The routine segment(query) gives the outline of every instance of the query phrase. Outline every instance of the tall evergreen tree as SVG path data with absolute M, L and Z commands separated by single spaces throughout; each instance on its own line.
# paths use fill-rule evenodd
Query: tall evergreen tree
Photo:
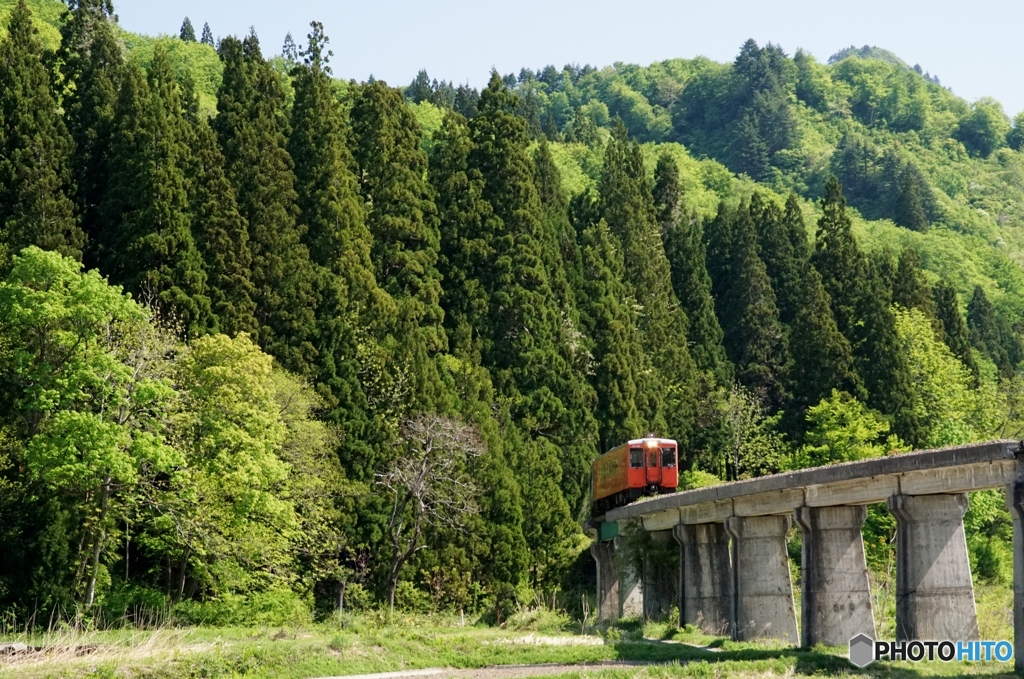
M 378 286 L 371 257 L 372 241 L 358 189 L 349 147 L 350 133 L 338 100 L 334 97 L 326 37 L 321 23 L 313 22 L 302 64 L 292 71 L 295 94 L 288 147 L 294 162 L 303 243 L 307 245 L 317 273 L 317 295 L 316 330 L 312 337 L 317 351 L 315 375 L 325 406 L 324 418 L 345 430 L 341 458 L 352 477 L 368 481 L 379 466 L 379 436 L 360 377 L 359 342 L 376 344 L 391 325 L 395 317 L 394 301 Z
M 781 322 L 786 325 L 791 325 L 799 310 L 800 299 L 803 295 L 805 267 L 794 251 L 793 242 L 784 220 L 793 218 L 784 215 L 773 201 L 755 193 L 751 200 L 749 209 L 754 224 L 760 256 L 764 264 L 776 296 Z
M 921 440 L 922 432 L 914 414 L 909 371 L 905 356 L 900 351 L 895 328 L 895 320 L 889 308 L 891 293 L 877 268 L 870 265 L 858 246 L 852 232 L 852 223 L 845 210 L 846 202 L 837 178 L 833 177 L 828 180 L 822 204 L 822 216 L 819 220 L 813 264 L 820 274 L 829 297 L 837 327 L 850 343 L 854 353 L 854 366 L 867 391 L 869 405 L 892 417 L 895 431 L 904 441 L 916 444 Z
M 590 411 L 595 396 L 592 390 L 571 367 L 572 341 L 566 334 L 543 262 L 542 211 L 533 180 L 533 168 L 526 150 L 528 143 L 524 120 L 514 113 L 518 102 L 495 72 L 481 97 L 478 114 L 470 122 L 472 145 L 467 162 L 479 170 L 483 180 L 482 197 L 491 204 L 495 221 L 490 245 L 494 254 L 485 270 L 472 273 L 481 281 L 489 300 L 487 336 L 483 343 L 483 362 L 491 371 L 498 393 L 512 401 L 515 416 L 532 435 L 550 437 L 562 451 L 562 488 L 570 507 L 579 514 L 584 510 L 585 487 L 590 461 L 595 454 L 596 428 Z
M 438 266 L 444 280 L 445 294 L 442 299 L 449 350 L 452 354 L 477 364 L 481 362 L 489 308 L 489 283 L 486 276 L 495 253 L 494 244 L 499 224 L 494 217 L 491 205 L 483 197 L 484 179 L 479 169 L 469 166 L 469 154 L 473 146 L 464 116 L 448 111 L 435 138 L 435 148 L 431 159 L 429 175 L 437 197 L 437 206 L 440 219 L 440 253 Z
M 582 274 L 576 244 L 576 233 L 569 219 L 567 198 L 562 186 L 561 176 L 546 140 L 542 139 L 534 153 L 534 180 L 543 213 L 543 224 L 540 232 L 543 237 L 544 252 L 543 257 L 552 288 L 562 308 L 562 312 L 567 321 L 575 325 L 578 321 L 575 308 L 575 290 L 579 288 Z
M 867 261 L 857 245 L 852 232 L 852 223 L 845 211 L 845 199 L 837 179 L 833 177 L 826 183 L 826 192 L 822 202 L 823 216 L 819 219 L 813 263 L 820 274 L 831 301 L 834 318 L 840 332 L 856 345 L 857 308 L 862 292 L 861 287 L 867 274 Z
M 215 43 L 211 28 L 208 23 L 204 23 L 200 40 L 201 43 L 214 47 Z
M 123 82 L 115 118 L 115 136 L 111 151 L 110 188 L 101 206 L 104 254 L 101 264 L 110 277 L 144 299 L 150 297 L 169 321 L 186 337 L 194 338 L 205 332 L 210 324 L 210 302 L 206 294 L 206 273 L 192 234 L 192 222 L 185 174 L 192 162 L 182 95 L 165 51 L 158 45 L 147 78 L 137 66 L 129 66 Z
M 477 104 L 479 100 L 479 94 L 476 89 L 466 85 L 460 85 L 456 90 L 456 94 L 454 104 L 454 110 L 467 118 L 472 118 L 477 113 Z
M 769 148 L 761 135 L 760 127 L 757 115 L 753 111 L 749 111 L 738 121 L 734 135 L 734 153 L 736 167 L 738 171 L 746 174 L 751 178 L 757 181 L 766 181 L 770 178 L 772 169 Z
M 662 233 L 665 234 L 679 222 L 683 208 L 682 202 L 683 192 L 680 181 L 678 164 L 669 152 L 665 151 L 659 156 L 655 170 L 654 179 L 653 197 L 657 214 L 657 220 Z
M 897 193 L 893 218 L 896 223 L 914 231 L 923 232 L 927 231 L 929 227 L 928 219 L 924 208 L 918 176 L 911 171 L 905 169 L 900 172 L 897 182 Z
M 313 263 L 342 278 L 347 310 L 343 314 L 358 327 L 383 329 L 394 312 L 390 298 L 378 286 L 371 253 L 373 238 L 365 222 L 366 217 L 353 168 L 355 164 L 349 146 L 351 133 L 340 105 L 334 96 L 326 37 L 321 24 L 314 21 L 302 65 L 293 72 L 295 100 L 292 110 L 292 128 L 288 148 L 295 164 L 296 185 L 303 237 Z
M 849 341 L 839 332 L 832 314 L 829 297 L 823 286 L 820 274 L 806 262 L 805 271 L 796 312 L 792 321 L 789 343 L 791 353 L 794 358 L 792 372 L 792 406 L 788 424 L 791 431 L 802 431 L 808 409 L 830 395 L 833 389 L 844 391 L 862 400 L 866 398 L 862 384 L 853 369 L 853 352 Z
M 964 319 L 961 314 L 959 300 L 956 290 L 953 286 L 944 280 L 940 280 L 932 289 L 936 315 L 942 327 L 941 337 L 952 352 L 972 373 L 976 382 L 980 373 L 971 348 L 971 337 Z
M 892 285 L 892 301 L 906 309 L 917 308 L 931 318 L 935 319 L 935 310 L 931 290 L 923 274 L 919 256 L 913 248 L 907 247 L 900 254 Z
M 179 34 L 180 39 L 185 42 L 196 42 L 196 36 L 194 28 L 188 16 L 186 16 L 180 29 Z
M 649 186 L 639 145 L 628 140 L 624 126 L 620 122 L 607 146 L 604 165 L 599 186 L 602 216 L 621 245 L 628 289 L 640 307 L 639 326 L 646 354 L 650 356 L 659 374 L 654 383 L 665 395 L 663 416 L 673 437 L 685 440 L 690 436 L 693 425 L 697 379 L 696 367 L 688 348 L 688 320 L 673 291 L 669 264 L 659 232 L 654 202 Z M 654 420 L 654 413 L 644 413 L 648 420 Z
M 799 199 L 795 193 L 790 193 L 786 202 L 781 222 L 782 231 L 789 236 L 792 247 L 793 257 L 800 262 L 808 262 L 811 255 L 811 247 L 808 241 L 807 229 Z
M 1005 345 L 1004 337 L 994 309 L 981 286 L 976 286 L 967 308 L 967 326 L 969 330 L 971 343 L 976 349 L 995 363 L 1001 374 L 1008 375 L 1012 374 L 1014 365 Z
M 443 314 L 439 303 L 441 291 L 440 275 L 436 267 L 440 239 L 436 207 L 433 201 L 433 190 L 426 178 L 427 158 L 420 145 L 421 134 L 414 116 L 407 107 L 400 91 L 389 87 L 381 80 L 363 86 L 351 110 L 354 155 L 359 171 L 359 187 L 367 207 L 367 224 L 373 240 L 372 257 L 380 285 L 398 301 L 402 318 L 423 330 L 422 338 L 431 352 L 441 351 L 447 346 L 442 326 Z
M 252 33 L 242 41 L 227 37 L 220 44 L 220 55 L 224 65 L 224 74 L 218 94 L 218 114 L 213 124 L 226 160 L 227 175 L 235 189 L 239 210 L 248 223 L 258 328 L 257 339 L 261 347 L 273 355 L 288 369 L 307 375 L 312 373 L 316 351 L 311 337 L 315 324 L 316 297 L 314 272 L 306 246 L 301 243 L 301 232 L 296 223 L 297 210 L 293 162 L 285 147 L 288 126 L 282 115 L 285 99 L 278 76 L 263 58 L 257 37 Z
M 629 305 L 630 299 L 624 281 L 622 255 L 605 223 L 601 222 L 586 227 L 581 240 L 581 250 L 585 279 L 580 298 L 583 328 L 594 343 L 593 352 L 592 383 L 597 394 L 596 418 L 598 423 L 601 453 L 643 434 L 647 424 L 640 412 L 657 411 L 657 405 L 644 404 L 638 408 L 638 401 L 645 401 L 658 395 L 642 387 L 646 360 L 636 322 L 635 314 Z
M 355 161 L 359 169 L 359 185 L 367 210 L 367 224 L 373 240 L 372 255 L 380 285 L 393 297 L 397 305 L 397 322 L 392 332 L 395 340 L 393 359 L 402 366 L 410 382 L 410 402 L 418 409 L 438 408 L 445 399 L 443 386 L 432 357 L 448 348 L 441 306 L 441 275 L 437 268 L 440 245 L 440 236 L 433 190 L 426 178 L 427 158 L 421 147 L 420 129 L 401 92 L 379 80 L 364 86 L 356 97 L 351 113 Z
M 724 335 L 717 316 L 711 292 L 711 280 L 706 267 L 706 252 L 701 221 L 694 214 L 691 218 L 679 221 L 665 233 L 664 240 L 666 255 L 670 261 L 673 290 L 687 316 L 689 323 L 690 352 L 698 369 L 714 376 L 714 381 L 721 386 L 729 385 L 732 380 L 732 367 L 726 356 L 723 344 Z
M 81 260 L 85 239 L 75 217 L 69 163 L 72 141 L 60 116 L 53 91 L 51 74 L 44 62 L 46 56 L 25 1 L 19 0 L 11 15 L 6 39 L 0 45 L 0 234 L 7 249 L 7 257 L 32 244 Z
M 122 72 L 122 50 L 117 38 L 111 0 L 69 0 L 67 18 L 61 27 L 61 46 L 57 55 L 63 81 L 75 83 L 74 88 L 67 88 L 62 103 L 66 123 L 74 143 L 71 159 L 73 182 L 76 188 L 75 200 L 88 243 L 84 259 L 88 266 L 98 265 L 99 227 L 100 223 L 99 206 L 110 184 L 106 159 L 109 155 L 113 134 L 113 122 Z
M 733 254 L 733 245 L 736 217 L 736 213 L 723 202 L 721 202 L 714 218 L 708 221 L 704 228 L 704 238 L 706 245 L 706 267 L 711 283 L 711 290 L 715 303 L 716 314 L 721 319 L 727 311 L 725 305 L 733 279 L 731 265 Z
M 234 190 L 225 173 L 225 160 L 209 122 L 200 112 L 198 98 L 193 90 L 186 93 L 189 145 L 192 150 L 187 168 L 188 197 L 192 219 L 192 232 L 202 257 L 207 277 L 207 290 L 213 318 L 210 329 L 233 337 L 239 333 L 256 333 L 258 327 L 255 315 L 254 288 L 251 278 L 251 258 L 247 223 L 238 210 Z
M 736 377 L 739 382 L 760 396 L 772 410 L 782 409 L 787 399 L 786 389 L 789 369 L 789 352 L 771 284 L 764 265 L 758 255 L 756 237 L 750 209 L 742 205 L 736 224 L 734 247 L 731 267 L 734 278 L 726 303 L 728 312 L 722 319 L 725 330 L 725 348 L 736 369 Z

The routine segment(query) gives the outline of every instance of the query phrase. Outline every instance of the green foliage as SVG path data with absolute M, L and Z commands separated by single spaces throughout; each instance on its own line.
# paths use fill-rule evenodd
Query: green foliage
M 310 623 L 310 614 L 308 606 L 291 589 L 281 588 L 247 596 L 227 594 L 210 601 L 201 601 L 189 600 L 179 602 L 172 607 L 171 612 L 172 619 L 178 624 L 199 626 L 224 627 L 233 625 L 254 626 L 271 626 L 302 625 Z
M 116 288 L 111 287 L 94 271 L 83 275 L 78 264 L 57 254 L 30 247 L 14 258 L 13 270 L 0 287 L 0 332 L 4 341 L 3 378 L 10 390 L 8 426 L 14 426 L 18 443 L 12 452 L 23 466 L 25 478 L 63 497 L 73 517 L 68 539 L 81 541 L 72 588 L 87 605 L 92 603 L 113 529 L 123 517 L 131 498 L 140 486 L 179 464 L 180 458 L 168 444 L 169 423 L 166 414 L 173 393 L 166 367 L 166 352 L 144 309 Z
M 642 376 L 648 367 L 637 325 L 636 313 L 629 307 L 628 296 L 623 280 L 624 270 L 621 253 L 617 248 L 604 220 L 588 226 L 581 236 L 581 255 L 584 280 L 579 298 L 583 329 L 593 343 L 592 383 L 597 394 L 595 413 L 598 425 L 601 452 L 605 452 L 617 445 L 643 434 L 645 422 L 640 413 L 648 413 L 657 408 L 651 404 L 648 390 L 642 389 Z
M 1000 103 L 990 98 L 984 98 L 972 104 L 972 113 L 961 121 L 955 133 L 956 138 L 963 142 L 969 152 L 986 158 L 1003 145 L 1010 130 L 1010 123 L 1005 114 Z
M 1012 584 L 1013 578 L 1012 531 L 1012 519 L 1005 505 L 1005 493 L 1000 490 L 989 490 L 972 493 L 970 497 L 970 505 L 964 517 L 964 529 L 967 540 L 972 575 L 979 579 L 1003 585 Z
M 211 329 L 232 336 L 241 332 L 253 332 L 257 330 L 254 286 L 251 275 L 252 258 L 249 246 L 248 225 L 239 212 L 234 189 L 226 177 L 225 160 L 209 122 L 199 114 L 196 100 L 190 96 L 191 101 L 186 101 L 187 138 L 193 151 L 186 167 L 189 205 L 192 216 L 192 232 L 207 275 L 207 290 L 210 301 Z
M 797 311 L 791 327 L 790 340 L 790 350 L 794 358 L 792 373 L 792 418 L 806 419 L 808 409 L 837 389 L 851 395 L 862 395 L 864 391 L 863 384 L 853 370 L 853 354 L 849 341 L 839 332 L 829 306 L 830 300 L 817 270 L 805 263 L 805 275 L 797 302 Z M 798 431 L 804 428 L 802 423 L 792 422 L 791 427 Z
M 25 5 L 31 11 L 33 25 L 44 48 L 51 52 L 57 49 L 61 42 L 61 26 L 66 5 L 52 0 L 26 0 Z M 0 0 L 0 40 L 6 39 L 8 34 L 8 24 L 12 15 L 19 4 L 21 0 Z M 76 1 L 75 5 L 82 4 Z
M 711 290 L 712 286 L 706 264 L 706 249 L 701 221 L 696 214 L 683 218 L 678 214 L 681 210 L 680 197 L 675 200 L 677 204 L 672 207 L 671 192 L 667 190 L 674 175 L 678 175 L 678 168 L 671 156 L 663 155 L 659 160 L 659 166 L 666 176 L 660 205 L 665 253 L 670 263 L 673 290 L 689 321 L 688 338 L 691 343 L 690 352 L 698 369 L 712 374 L 719 385 L 729 384 L 732 379 L 732 366 L 727 360 L 722 342 L 724 335 L 715 311 Z
M 177 326 L 183 337 L 197 337 L 210 325 L 210 301 L 206 294 L 206 274 L 201 256 L 193 238 L 186 174 L 192 161 L 182 94 L 163 53 L 158 50 L 146 80 L 138 68 L 129 66 L 120 95 L 113 123 L 114 135 L 111 152 L 118 162 L 109 161 L 111 186 L 100 205 L 102 232 L 100 239 L 101 261 L 105 273 L 143 299 L 151 298 L 163 317 Z
M 467 159 L 483 180 L 481 197 L 490 203 L 494 221 L 484 235 L 493 257 L 483 269 L 466 273 L 480 281 L 489 298 L 482 355 L 484 365 L 490 369 L 498 393 L 509 399 L 515 417 L 526 431 L 536 435 L 543 431 L 562 447 L 562 488 L 574 513 L 583 511 L 587 468 L 594 455 L 596 432 L 590 409 L 593 392 L 572 368 L 573 351 L 552 292 L 543 260 L 541 205 L 533 181 L 533 166 L 525 152 L 526 136 L 524 120 L 514 115 L 515 101 L 495 72 L 488 87 L 481 96 L 478 115 L 468 123 L 473 144 Z
M 189 18 L 186 16 L 179 32 L 179 38 L 184 42 L 196 42 L 196 36 L 194 28 Z
M 680 479 L 679 490 L 688 490 L 713 486 L 723 483 L 721 479 L 714 475 L 700 470 L 688 470 L 680 473 Z
M 293 505 L 282 496 L 290 467 L 277 455 L 288 434 L 276 407 L 269 379 L 273 361 L 244 336 L 210 335 L 195 341 L 177 366 L 176 380 L 182 395 L 183 412 L 175 426 L 179 433 L 179 449 L 186 460 L 171 474 L 168 491 L 154 498 L 155 509 L 143 545 L 167 556 L 174 565 L 170 583 L 175 601 L 200 590 L 215 596 L 223 592 L 265 589 L 287 572 L 288 551 L 298 525 Z
M 725 465 L 726 479 L 733 480 L 748 478 L 774 473 L 780 470 L 784 461 L 785 445 L 783 438 L 776 430 L 780 415 L 768 416 L 760 397 L 741 386 L 734 386 L 721 405 L 723 418 L 728 433 Z
M 98 261 L 97 247 L 101 230 L 100 205 L 108 188 L 109 168 L 106 160 L 110 152 L 119 86 L 123 74 L 122 51 L 116 36 L 116 27 L 110 15 L 110 8 L 102 1 L 75 2 L 61 30 L 62 39 L 58 57 L 61 67 L 60 75 L 68 82 L 74 82 L 76 87 L 65 93 L 63 104 L 66 123 L 74 143 L 70 162 L 76 190 L 75 201 L 83 228 L 89 240 L 85 261 L 93 265 Z
M 72 187 L 69 163 L 72 141 L 60 116 L 45 53 L 26 3 L 20 0 L 11 15 L 6 38 L 0 44 L 0 231 L 7 251 L 0 253 L 3 261 L 26 246 L 34 245 L 80 259 L 85 243 L 84 235 L 79 227 L 69 195 Z
M 994 363 L 1002 375 L 1010 375 L 1022 358 L 1021 341 L 1017 335 L 1008 325 L 1005 318 L 997 317 L 982 286 L 977 286 L 967 308 L 967 322 L 972 346 Z
M 998 415 L 995 411 L 998 405 L 990 401 L 990 395 L 972 389 L 973 377 L 968 368 L 955 357 L 946 345 L 936 338 L 931 320 L 917 309 L 904 310 L 897 307 L 894 311 L 897 332 L 902 349 L 907 357 L 913 386 L 913 407 L 922 432 L 923 442 L 927 447 L 937 447 L 977 441 L 987 432 L 994 431 Z
M 280 79 L 261 55 L 258 38 L 253 33 L 242 41 L 226 37 L 219 47 L 224 66 L 224 77 L 218 95 L 218 113 L 213 126 L 225 155 L 227 175 L 235 190 L 239 211 L 248 223 L 252 278 L 255 294 L 258 343 L 290 370 L 309 374 L 317 352 L 312 341 L 316 307 L 315 275 L 306 246 L 300 242 L 301 232 L 296 223 L 297 208 L 293 162 L 286 149 L 287 124 L 279 112 L 285 101 Z
M 26 236 L 19 223 L 50 232 L 10 191 L 26 176 L 69 243 L 79 218 L 88 237 L 82 259 L 130 288 L 189 344 L 158 331 L 145 308 L 105 336 L 88 323 L 82 365 L 107 365 L 82 384 L 35 376 L 55 405 L 33 421 L 21 400 L 34 391 L 11 362 L 0 453 L 0 603 L 20 607 L 174 605 L 177 620 L 296 622 L 346 607 L 372 608 L 392 586 L 400 609 L 456 608 L 503 621 L 534 595 L 581 586 L 589 465 L 596 452 L 651 429 L 684 442 L 683 488 L 873 455 L 911 443 L 922 447 L 1020 433 L 1024 274 L 1015 263 L 1024 251 L 1024 162 L 1018 132 L 991 100 L 968 106 L 928 75 L 875 48 L 845 50 L 827 63 L 748 40 L 732 64 L 673 59 L 650 65 L 571 66 L 493 77 L 484 92 L 418 75 L 404 95 L 381 82 L 343 83 L 331 75 L 327 37 L 315 22 L 303 51 L 288 38 L 282 56 L 264 61 L 255 35 L 223 40 L 217 55 L 210 30 L 154 39 L 118 29 L 108 0 L 60 3 L 25 0 L 4 43 L 0 170 L 5 243 L 12 253 L 29 242 L 76 253 Z M 367 484 L 401 470 L 415 449 L 396 446 L 406 423 L 427 417 L 465 421 L 486 444 L 486 452 L 461 460 L 447 480 L 482 489 L 461 524 L 432 520 L 412 539 L 392 522 L 386 498 Z M 985 581 L 1006 578 L 1005 517 L 986 512 L 971 525 L 972 566 Z M 62 259 L 42 266 L 59 284 L 99 298 L 125 299 Z M 872 568 L 891 567 L 892 522 L 873 508 L 865 532 Z M 1 356 L 34 356 L 35 327 L 4 333 Z M 90 399 L 101 387 L 126 405 L 116 423 Z M 15 142 L 49 156 L 29 168 Z M 59 340 L 86 331 L 61 315 Z M 116 462 L 109 483 L 90 451 Z M 819 223 L 815 246 L 808 244 L 808 220 Z M 51 306 L 85 312 L 63 296 Z M 81 433 L 97 443 L 65 445 Z M 0 0 L 3 23 L 15 2 Z M 27 249 L 26 262 L 52 256 Z M 970 300 L 966 325 L 958 299 Z
M 854 353 L 854 369 L 863 382 L 868 394 L 867 404 L 893 418 L 894 432 L 909 443 L 916 445 L 924 440 L 916 414 L 911 404 L 911 380 L 906 357 L 898 348 L 894 318 L 889 308 L 890 296 L 885 287 L 885 281 L 876 268 L 868 263 L 852 232 L 852 221 L 846 212 L 846 203 L 837 179 L 833 176 L 826 185 L 826 194 L 822 201 L 822 216 L 819 220 L 816 247 L 812 262 L 821 275 L 825 289 L 830 298 L 837 327 L 850 343 Z
M 956 290 L 947 281 L 940 281 L 933 287 L 934 304 L 936 316 L 941 326 L 942 331 L 940 336 L 953 353 L 972 373 L 977 381 L 979 374 L 979 368 L 972 352 L 969 331 L 960 310 L 960 304 Z
M 295 93 L 288 149 L 295 166 L 301 236 L 316 272 L 317 301 L 314 340 L 316 350 L 315 375 L 325 405 L 324 419 L 344 428 L 351 435 L 343 438 L 341 458 L 358 479 L 369 480 L 377 460 L 372 446 L 379 438 L 364 388 L 359 379 L 360 366 L 357 356 L 360 351 L 380 355 L 376 340 L 395 315 L 394 303 L 378 286 L 370 253 L 374 241 L 365 223 L 365 211 L 358 192 L 349 145 L 350 131 L 332 88 L 326 37 L 320 24 L 313 24 L 303 64 L 292 70 Z
M 797 469 L 878 457 L 890 452 L 903 450 L 904 446 L 897 437 L 891 435 L 885 438 L 890 428 L 888 422 L 846 393 L 833 389 L 830 396 L 807 410 L 808 429 L 804 437 L 805 443 L 786 460 L 787 469 Z
M 648 182 L 643 158 L 638 145 L 625 139 L 625 128 L 619 127 L 607 145 L 599 189 L 601 215 L 622 249 L 627 290 L 639 306 L 639 328 L 644 347 L 656 370 L 656 381 L 664 397 L 660 411 L 642 413 L 652 428 L 659 429 L 665 425 L 678 438 L 684 439 L 691 434 L 693 423 L 687 412 L 686 403 L 692 402 L 696 391 L 697 370 L 687 345 L 688 320 L 673 291 L 670 267 L 660 235 L 654 201 Z

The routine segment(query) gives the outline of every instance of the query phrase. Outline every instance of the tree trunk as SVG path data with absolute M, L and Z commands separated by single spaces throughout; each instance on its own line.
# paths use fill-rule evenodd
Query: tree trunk
M 181 600 L 184 594 L 187 574 L 187 562 L 191 555 L 191 548 L 187 546 L 182 555 L 177 590 L 178 590 L 175 599 L 175 603 Z
M 100 500 L 100 512 L 91 561 L 90 576 L 84 602 L 87 607 L 92 605 L 94 601 L 99 562 L 105 537 L 105 522 L 108 510 L 109 498 L 111 487 L 111 478 L 108 474 L 103 483 Z
M 342 581 L 339 588 L 338 599 L 339 621 L 340 624 L 343 624 L 344 606 L 344 597 L 347 584 L 347 581 Z
M 389 589 L 389 601 L 390 613 L 389 622 L 393 622 L 394 610 L 394 603 L 397 586 L 398 577 L 397 572 L 390 578 Z

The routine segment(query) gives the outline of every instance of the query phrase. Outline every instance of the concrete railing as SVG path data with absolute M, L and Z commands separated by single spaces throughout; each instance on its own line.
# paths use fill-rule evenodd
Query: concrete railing
M 1006 487 L 1008 507 L 1014 517 L 1014 577 L 1015 653 L 1019 669 L 1024 667 L 1024 448 L 1018 440 L 993 442 L 917 452 L 797 471 L 670 494 L 609 511 L 602 521 L 637 524 L 661 541 L 674 539 L 679 545 L 680 566 L 676 575 L 652 566 L 646 556 L 641 574 L 628 575 L 616 556 L 622 538 L 595 544 L 592 554 L 598 562 L 599 616 L 606 619 L 630 612 L 667 610 L 672 603 L 679 605 L 681 622 L 740 639 L 771 637 L 797 642 L 797 624 L 785 537 L 794 519 L 802 532 L 802 644 L 845 645 L 854 635 L 875 632 L 861 529 L 868 504 L 886 502 L 897 523 L 897 638 L 922 640 L 973 639 L 979 635 L 962 517 L 968 506 L 967 492 Z M 676 592 L 677 602 L 641 600 L 666 596 L 663 592 Z M 675 577 L 672 588 L 649 579 Z

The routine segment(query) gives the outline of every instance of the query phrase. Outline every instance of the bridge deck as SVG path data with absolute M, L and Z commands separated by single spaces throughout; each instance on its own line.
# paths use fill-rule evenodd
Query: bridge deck
M 915 452 L 801 470 L 670 494 L 608 511 L 604 520 L 642 519 L 645 530 L 664 530 L 680 523 L 687 524 L 719 522 L 730 516 L 753 516 L 787 513 L 801 506 L 820 506 L 880 503 L 896 493 L 911 495 L 966 492 L 1001 487 L 1017 478 L 1016 455 L 1024 453 L 1021 441 L 1001 440 L 991 442 Z

